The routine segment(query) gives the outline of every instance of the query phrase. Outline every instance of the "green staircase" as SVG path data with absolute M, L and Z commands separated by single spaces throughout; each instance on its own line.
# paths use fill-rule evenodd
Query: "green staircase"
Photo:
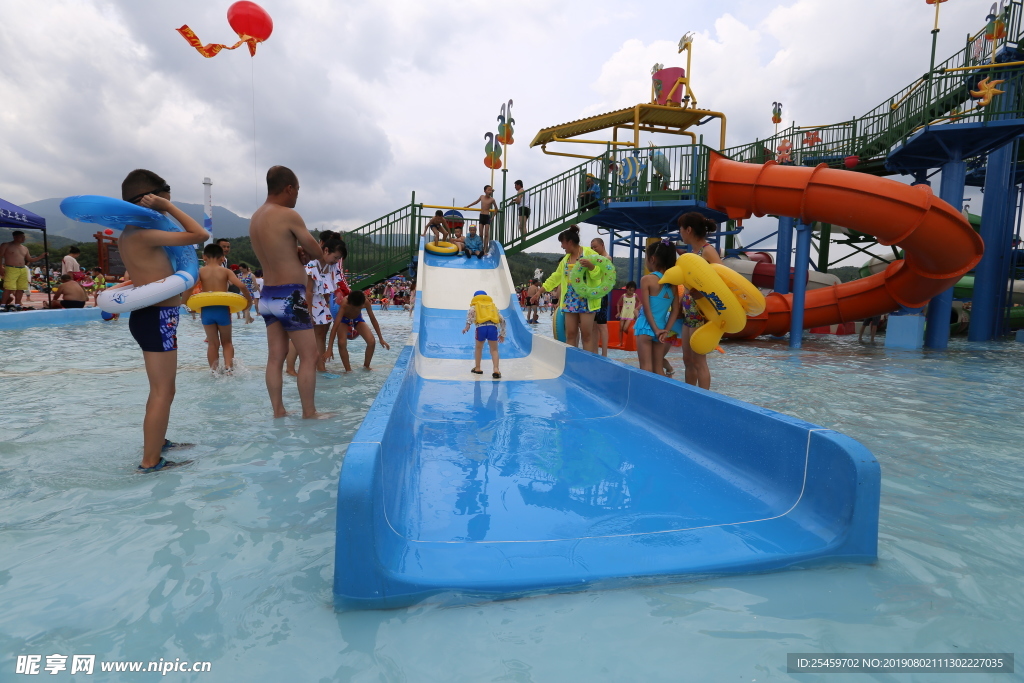
M 580 196 L 585 186 L 587 174 L 592 174 L 607 186 L 606 172 L 608 164 L 604 156 L 578 165 L 529 189 L 531 209 L 524 234 L 519 233 L 518 207 L 510 197 L 502 204 L 496 216 L 492 217 L 491 238 L 504 244 L 506 253 L 517 253 L 564 230 L 571 224 L 585 221 L 597 213 L 597 207 L 583 207 Z M 435 210 L 417 202 L 414 195 L 410 203 L 395 211 L 346 233 L 345 238 L 348 251 L 345 267 L 350 273 L 351 284 L 365 288 L 407 269 L 415 259 L 419 240 Z
M 1000 80 L 1021 73 L 1022 66 L 980 68 L 992 63 L 993 51 L 1010 54 L 1018 48 L 1022 35 L 1022 0 L 1012 0 L 1005 7 L 1003 18 L 1006 35 L 998 40 L 988 40 L 984 30 L 968 37 L 964 48 L 936 67 L 933 75 L 928 73 L 864 115 L 844 122 L 822 126 L 792 126 L 770 137 L 723 150 L 725 154 L 737 160 L 761 163 L 778 157 L 780 148 L 786 140 L 793 148 L 789 153 L 794 163 L 801 165 L 824 163 L 832 167 L 842 168 L 847 157 L 860 157 L 855 170 L 885 175 L 884 159 L 893 148 L 906 142 L 909 137 L 926 125 L 944 121 L 969 122 L 991 120 L 1024 113 L 1020 91 L 1013 96 L 996 96 L 988 107 L 978 109 L 969 93 L 986 75 Z

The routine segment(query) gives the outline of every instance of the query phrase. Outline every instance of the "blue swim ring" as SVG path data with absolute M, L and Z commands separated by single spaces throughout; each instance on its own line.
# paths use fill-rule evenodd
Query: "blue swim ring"
M 110 288 L 99 294 L 97 303 L 101 309 L 110 313 L 122 313 L 150 306 L 191 289 L 198 278 L 198 261 L 194 247 L 189 246 L 163 247 L 175 272 L 172 276 L 139 287 L 127 286 Z M 148 229 L 155 229 L 173 232 L 185 232 L 182 228 L 160 212 L 114 198 L 91 195 L 67 197 L 60 204 L 60 211 L 67 217 L 77 221 L 97 224 L 106 227 L 121 230 L 130 225 Z
M 553 335 L 556 340 L 566 344 L 567 337 L 565 327 L 565 320 L 564 313 L 560 306 L 559 306 L 552 320 Z

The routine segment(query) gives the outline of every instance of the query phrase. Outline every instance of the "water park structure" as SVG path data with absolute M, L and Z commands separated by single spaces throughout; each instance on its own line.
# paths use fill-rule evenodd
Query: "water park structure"
M 743 336 L 790 333 L 790 345 L 799 348 L 802 328 L 849 322 L 880 313 L 892 313 L 888 345 L 942 348 L 948 343 L 955 284 L 971 276 L 970 340 L 996 339 L 1018 325 L 1010 296 L 1020 253 L 1015 249 L 1021 204 L 1019 135 L 1024 132 L 1024 56 L 1020 53 L 1022 2 L 1011 0 L 989 15 L 985 27 L 969 36 L 960 52 L 932 66 L 926 74 L 860 117 L 824 126 L 792 126 L 750 143 L 725 147 L 725 114 L 698 108 L 688 80 L 692 38 L 680 40 L 680 53 L 687 52 L 687 68 L 653 67 L 651 101 L 634 107 L 545 128 L 530 143 L 549 154 L 583 158 L 583 162 L 529 189 L 534 204 L 525 236 L 517 233 L 513 198 L 505 198 L 491 231 L 510 255 L 539 243 L 572 223 L 588 222 L 608 231 L 612 251 L 625 248 L 631 262 L 630 275 L 637 280 L 643 265 L 638 255 L 647 238 L 675 237 L 674 219 L 694 209 L 721 223 L 716 246 L 729 257 L 757 251 L 775 253 L 775 281 L 765 324 L 753 320 Z M 816 169 L 810 188 L 821 178 L 834 186 L 853 185 L 848 201 L 866 191 L 867 212 L 873 225 L 893 224 L 880 234 L 851 212 L 807 213 L 801 204 L 736 207 L 715 206 L 711 196 L 710 174 L 718 155 L 755 168 Z M 353 231 L 352 265 L 368 284 L 414 266 L 423 211 L 439 207 L 417 202 L 415 192 L 409 204 Z M 832 243 L 869 256 L 868 247 L 877 244 L 893 246 L 893 258 L 881 279 L 850 284 L 806 298 L 807 270 L 823 272 L 850 257 L 828 260 Z M 778 215 L 776 233 L 739 247 L 744 215 Z M 984 187 L 984 209 L 977 227 L 952 215 L 961 211 L 965 185 Z M 928 177 L 942 170 L 938 197 L 955 210 L 946 213 L 945 224 L 901 223 L 934 215 Z M 913 175 L 916 195 L 885 189 L 869 180 L 890 175 Z M 642 147 L 640 132 L 689 135 L 692 144 Z M 913 271 L 935 285 L 913 293 L 890 287 Z M 718 149 L 711 148 L 693 131 L 710 122 L 719 121 Z M 588 180 L 599 188 L 601 200 L 584 205 L 578 199 Z M 900 247 L 916 233 L 918 253 L 901 259 Z M 921 210 L 916 219 L 895 213 L 912 204 Z M 960 256 L 938 255 L 954 243 L 961 249 Z M 612 132 L 608 140 L 590 139 L 601 130 Z M 771 175 L 798 176 L 775 169 Z M 577 153 L 589 145 L 593 155 Z M 775 238 L 775 248 L 760 245 Z
M 460 208 L 411 203 L 351 233 L 350 262 L 367 284 L 407 268 L 416 273 L 418 302 L 411 339 L 349 450 L 339 481 L 334 603 L 341 608 L 398 606 L 439 594 L 501 598 L 689 574 L 746 572 L 826 561 L 874 561 L 880 474 L 872 454 L 844 436 L 705 393 L 532 336 L 517 305 L 504 255 L 529 247 L 578 221 L 598 225 L 629 253 L 631 278 L 639 280 L 644 242 L 674 236 L 677 217 L 694 210 L 725 226 L 717 245 L 730 257 L 755 250 L 762 241 L 739 247 L 744 218 L 778 216 L 774 287 L 763 306 L 731 337 L 789 336 L 789 346 L 800 349 L 804 329 L 842 324 L 891 312 L 887 346 L 946 348 L 956 287 L 973 272 L 971 339 L 989 339 L 1005 332 L 1009 319 L 1013 222 L 1018 210 L 1017 137 L 1024 133 L 1024 105 L 1017 49 L 1022 3 L 1014 1 L 952 57 L 866 115 L 837 125 L 789 128 L 754 143 L 725 148 L 726 115 L 697 107 L 686 69 L 652 68 L 652 102 L 543 129 L 532 139 L 545 153 L 584 159 L 576 166 L 532 188 L 528 231 L 517 233 L 513 200 L 504 199 L 493 227 L 494 249 L 484 262 L 466 261 L 426 250 L 419 234 L 424 210 Z M 458 378 L 469 356 L 457 330 L 474 290 L 483 288 L 501 303 L 511 331 L 501 351 L 509 369 L 500 385 Z M 854 281 L 808 289 L 808 270 L 827 270 L 832 234 L 862 253 L 867 242 L 893 246 L 895 259 L 878 272 Z M 657 422 L 639 396 L 716 415 L 733 437 L 727 449 Z M 986 161 L 971 174 L 987 188 L 979 232 L 961 211 L 969 159 Z M 641 131 L 688 135 L 691 144 L 641 147 Z M 719 120 L 719 149 L 710 148 L 691 129 Z M 500 169 L 500 150 L 489 138 L 487 166 Z M 939 197 L 932 192 L 927 179 L 933 169 L 943 170 Z M 599 426 L 612 414 L 620 420 L 615 438 Z M 560 150 L 590 144 L 593 155 L 547 149 L 558 142 Z M 654 444 L 638 452 L 641 435 L 655 435 Z M 903 174 L 916 178 L 912 185 L 883 177 Z M 689 36 L 680 41 L 679 53 L 693 50 Z M 611 130 L 611 140 L 580 138 Z M 541 412 L 524 396 L 543 396 Z M 810 258 L 816 234 L 818 260 Z

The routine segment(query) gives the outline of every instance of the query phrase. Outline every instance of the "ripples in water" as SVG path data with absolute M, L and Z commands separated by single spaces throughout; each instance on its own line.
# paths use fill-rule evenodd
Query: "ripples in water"
M 17 654 L 96 654 L 102 660 L 212 660 L 213 680 L 491 681 L 784 680 L 786 652 L 1011 652 L 1021 644 L 1024 482 L 1020 444 L 1024 443 L 1024 344 L 953 342 L 948 353 L 889 351 L 848 338 L 811 338 L 802 352 L 790 352 L 781 341 L 731 344 L 711 361 L 715 390 L 844 432 L 865 444 L 881 462 L 883 479 L 878 564 L 837 566 L 453 607 L 421 606 L 395 611 L 336 614 L 331 607 L 336 485 L 343 453 L 410 331 L 406 313 L 379 313 L 392 352 L 377 346 L 377 371 L 318 381 L 318 408 L 339 413 L 330 421 L 271 420 L 262 375 L 265 344 L 262 325 L 235 326 L 236 354 L 249 372 L 214 379 L 207 371 L 201 326 L 183 318 L 177 394 L 169 437 L 197 444 L 191 465 L 154 476 L 136 475 L 147 386 L 140 356 L 124 324 L 97 324 L 1 333 L 0 386 L 5 405 L 0 421 L 0 671 L 12 672 Z M 666 407 L 666 419 L 690 419 L 698 428 L 715 429 L 713 415 L 674 415 Z M 286 383 L 286 403 L 298 409 L 295 385 Z M 636 363 L 632 354 L 613 351 L 611 356 Z M 877 680 L 925 680 L 891 675 Z

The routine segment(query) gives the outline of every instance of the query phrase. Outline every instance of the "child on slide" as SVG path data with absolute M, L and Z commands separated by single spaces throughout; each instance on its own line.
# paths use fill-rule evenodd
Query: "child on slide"
M 223 372 L 228 375 L 233 373 L 234 352 L 232 338 L 232 316 L 228 306 L 205 306 L 200 310 L 201 320 L 208 339 L 207 356 L 212 374 L 217 374 L 220 358 L 220 349 L 223 348 Z M 235 285 L 245 297 L 247 301 L 246 311 L 252 305 L 252 297 L 248 289 L 239 279 L 232 270 L 221 265 L 224 257 L 223 249 L 219 244 L 213 243 L 205 246 L 203 256 L 205 264 L 199 271 L 199 279 L 203 292 L 227 292 L 229 283 Z M 246 322 L 252 322 L 251 316 Z
M 666 242 L 658 242 L 647 247 L 646 266 L 651 272 L 641 279 L 639 291 L 641 298 L 642 311 L 634 326 L 634 332 L 640 369 L 665 376 L 664 359 L 671 345 L 667 341 L 663 341 L 675 327 L 680 314 L 680 299 L 676 295 L 675 287 L 667 284 L 663 285 L 659 283 L 665 271 L 675 265 L 676 255 L 674 247 Z
M 474 295 L 467 313 L 466 324 L 462 332 L 464 335 L 472 325 L 476 324 L 476 339 L 474 355 L 475 364 L 471 372 L 475 374 L 482 375 L 481 367 L 483 343 L 488 341 L 493 368 L 492 379 L 501 379 L 498 344 L 505 341 L 506 322 L 499 312 L 491 297 L 482 290 L 477 290 Z
M 339 354 L 346 372 L 352 372 L 347 346 L 347 342 L 361 336 L 366 344 L 363 369 L 372 370 L 371 361 L 375 351 L 376 343 L 367 323 L 362 316 L 364 310 L 368 315 L 378 338 L 385 349 L 390 349 L 389 344 L 383 339 L 379 325 L 374 315 L 371 305 L 364 292 L 357 290 L 350 292 L 347 298 L 339 307 L 339 316 L 335 320 L 331 330 L 329 342 L 323 356 L 324 361 L 333 360 L 333 348 L 335 337 L 338 337 Z

